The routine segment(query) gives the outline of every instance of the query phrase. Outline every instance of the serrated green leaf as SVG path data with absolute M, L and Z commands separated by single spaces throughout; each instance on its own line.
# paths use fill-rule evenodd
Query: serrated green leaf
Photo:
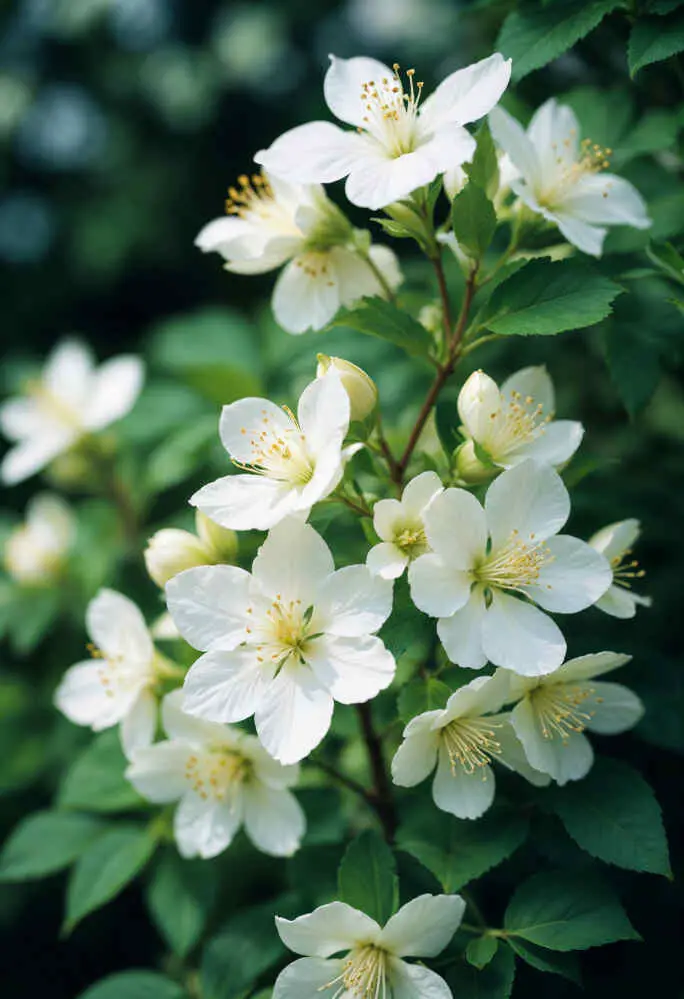
M 185 958 L 198 941 L 207 922 L 218 888 L 215 871 L 209 862 L 202 860 L 188 860 L 180 857 L 175 848 L 167 850 L 155 869 L 146 891 L 147 904 L 155 924 L 173 952 L 181 958 Z
M 452 692 L 448 686 L 435 677 L 425 677 L 412 680 L 402 688 L 398 698 L 398 712 L 401 720 L 407 723 L 415 716 L 427 711 L 443 708 Z
M 79 999 L 185 999 L 186 995 L 181 986 L 162 975 L 152 971 L 133 970 L 114 974 L 94 984 L 76 998 Z
M 19 881 L 43 877 L 66 867 L 79 857 L 82 852 L 102 831 L 104 827 L 101 821 L 91 816 L 61 812 L 42 811 L 28 816 L 19 823 L 5 843 L 0 858 L 0 881 Z
M 452 201 L 451 218 L 453 231 L 460 246 L 475 260 L 480 260 L 490 244 L 496 229 L 497 219 L 495 210 L 484 189 L 474 182 L 470 180 Z
M 651 788 L 639 773 L 623 762 L 600 757 L 586 778 L 578 782 L 551 789 L 545 797 L 545 804 L 552 808 L 563 822 L 567 831 L 580 847 L 599 859 L 625 868 L 670 876 L 671 872 L 666 838 L 660 808 Z
M 76 864 L 71 875 L 67 890 L 65 928 L 68 932 L 82 919 L 114 898 L 143 868 L 153 853 L 156 843 L 155 838 L 146 827 L 129 824 L 122 824 L 105 832 L 85 850 Z
M 504 335 L 553 335 L 564 331 L 583 328 L 599 322 L 611 312 L 611 303 L 624 289 L 580 260 L 553 262 L 535 260 L 496 287 L 478 320 L 487 330 Z
M 470 181 L 482 188 L 491 201 L 498 192 L 499 184 L 499 171 L 497 151 L 486 120 L 478 129 L 476 136 L 476 148 L 471 162 L 464 164 L 463 168 Z
M 444 977 L 451 988 L 453 995 L 459 999 L 509 999 L 512 992 L 515 975 L 515 962 L 513 954 L 509 948 L 499 947 L 492 960 L 481 971 L 464 961 L 456 964 L 444 973 Z
M 664 17 L 639 17 L 631 30 L 628 48 L 628 60 L 630 74 L 633 78 L 639 70 L 650 64 L 664 60 L 684 50 L 684 13 L 678 11 Z
M 560 0 L 545 8 L 534 0 L 530 0 L 506 17 L 495 48 L 513 60 L 512 79 L 517 81 L 555 59 L 594 29 L 609 12 L 623 5 L 622 0 Z
M 498 941 L 496 937 L 483 935 L 472 940 L 468 943 L 465 953 L 465 956 L 468 963 L 481 970 L 494 958 L 498 948 Z
M 509 938 L 507 942 L 516 954 L 529 965 L 540 971 L 556 974 L 573 982 L 581 986 L 581 973 L 580 966 L 577 956 L 573 953 L 560 953 L 548 950 L 517 938 Z
M 140 807 L 146 804 L 124 776 L 127 762 L 121 749 L 118 731 L 110 730 L 99 734 L 87 748 L 77 757 L 64 777 L 58 793 L 57 803 L 59 808 L 103 812 L 121 811 Z
M 684 259 L 670 242 L 662 244 L 650 244 L 646 251 L 649 258 L 654 264 L 658 268 L 669 277 L 679 283 L 684 285 Z
M 635 940 L 640 939 L 611 888 L 597 876 L 584 873 L 580 879 L 574 872 L 543 872 L 530 878 L 517 889 L 506 910 L 504 924 L 508 934 L 552 950 L 565 951 L 581 950 L 621 940 Z
M 363 333 L 391 342 L 413 356 L 428 357 L 431 346 L 431 339 L 427 330 L 416 320 L 393 304 L 378 297 L 365 298 L 353 308 L 340 310 L 330 325 L 348 327 Z
M 351 906 L 364 912 L 383 925 L 398 908 L 398 882 L 395 859 L 391 849 L 378 833 L 373 830 L 367 830 L 350 843 L 339 867 L 338 878 L 339 898 Z

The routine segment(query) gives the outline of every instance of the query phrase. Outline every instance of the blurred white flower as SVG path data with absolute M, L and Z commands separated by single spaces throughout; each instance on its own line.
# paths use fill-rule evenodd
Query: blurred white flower
M 515 171 L 506 181 L 529 209 L 556 224 L 566 240 L 585 253 L 600 257 L 608 225 L 628 225 L 642 230 L 651 226 L 644 201 L 634 186 L 622 178 L 606 172 L 611 150 L 602 148 L 588 140 L 580 141 L 580 124 L 570 108 L 550 99 L 536 111 L 527 130 L 501 108 L 493 109 L 489 118 L 492 135 L 508 156 Z
M 162 706 L 162 722 L 169 739 L 135 751 L 126 775 L 139 793 L 151 801 L 159 804 L 179 802 L 174 817 L 174 833 L 180 854 L 185 857 L 213 858 L 228 846 L 242 824 L 254 845 L 262 852 L 276 856 L 291 856 L 297 849 L 305 829 L 305 818 L 301 808 L 288 788 L 297 782 L 298 766 L 283 766 L 269 757 L 256 738 L 234 728 L 194 718 L 182 711 L 182 691 L 176 690 L 165 697 Z
M 289 965 L 276 980 L 273 999 L 389 999 L 452 999 L 451 990 L 441 977 L 423 965 L 406 963 L 405 957 L 435 957 L 447 946 L 461 922 L 465 908 L 465 901 L 458 895 L 434 895 L 424 894 L 407 903 L 381 927 L 374 919 L 344 903 L 337 901 L 319 907 L 312 912 L 292 920 L 276 916 L 276 926 L 281 939 L 290 950 L 305 956 Z M 347 951 L 343 958 L 331 958 L 332 954 Z
M 333 357 L 318 353 L 317 378 L 323 377 L 332 369 L 340 378 L 343 386 L 349 397 L 350 403 L 350 421 L 364 421 L 377 407 L 378 393 L 376 385 L 365 371 L 353 363 L 337 357 Z
M 529 765 L 507 714 L 491 714 L 499 711 L 507 698 L 509 686 L 508 674 L 499 670 L 494 677 L 478 677 L 452 694 L 443 710 L 432 710 L 414 717 L 404 729 L 403 740 L 392 761 L 392 777 L 395 784 L 409 788 L 421 782 L 437 767 L 432 789 L 433 798 L 437 807 L 462 819 L 477 819 L 493 804 L 495 792 L 495 775 L 489 763 L 496 761 L 517 772 L 536 785 L 549 784 L 549 777 L 536 771 Z
M 244 469 L 243 474 L 225 476 L 203 487 L 191 497 L 190 502 L 221 526 L 235 530 L 267 530 L 292 513 L 307 515 L 313 505 L 334 491 L 342 476 L 345 462 L 356 447 L 342 448 L 349 427 L 350 409 L 349 398 L 337 374 L 333 371 L 310 383 L 300 397 L 297 418 L 287 407 L 281 408 L 266 399 L 244 398 L 223 408 L 219 426 L 221 441 L 238 468 Z
M 96 369 L 90 349 L 78 341 L 67 340 L 56 347 L 48 358 L 40 379 L 27 383 L 25 395 L 11 399 L 0 405 L 0 426 L 4 434 L 16 443 L 5 456 L 0 467 L 0 480 L 9 485 L 17 483 L 39 471 L 55 458 L 72 447 L 85 435 L 98 432 L 128 413 L 133 406 L 141 389 L 144 375 L 143 361 L 134 356 L 122 356 L 109 360 Z
M 556 536 L 570 514 L 570 499 L 566 488 L 555 470 L 528 459 L 503 472 L 487 490 L 484 509 L 472 494 L 462 489 L 448 489 L 435 498 L 424 515 L 426 536 L 433 552 L 419 557 L 408 569 L 413 601 L 420 610 L 439 619 L 437 630 L 449 658 L 462 667 L 478 669 L 488 661 L 523 675 L 534 676 L 550 673 L 560 667 L 567 645 L 558 625 L 538 608 L 557 613 L 575 613 L 593 604 L 609 587 L 612 575 L 606 559 L 584 542 L 567 535 Z
M 643 578 L 645 571 L 639 568 L 636 559 L 625 562 L 625 558 L 632 553 L 632 549 L 640 534 L 640 525 L 638 520 L 632 518 L 609 525 L 600 530 L 589 539 L 589 545 L 604 555 L 609 562 L 613 573 L 613 583 L 594 605 L 611 616 L 624 619 L 634 617 L 638 605 L 651 606 L 651 598 L 634 593 L 631 588 L 633 580 Z
M 156 725 L 157 705 L 153 689 L 158 676 L 157 655 L 140 609 L 130 600 L 118 592 L 103 588 L 89 604 L 86 613 L 86 627 L 92 642 L 92 658 L 78 663 L 68 669 L 55 693 L 55 706 L 72 722 L 100 731 L 120 723 L 121 745 L 129 759 L 134 749 L 152 743 Z
M 371 572 L 386 579 L 398 578 L 410 562 L 430 550 L 425 533 L 423 517 L 426 510 L 435 497 L 443 491 L 443 483 L 435 471 L 426 471 L 409 482 L 403 492 L 401 500 L 383 499 L 375 503 L 373 510 L 373 522 L 376 533 L 383 540 L 369 551 L 366 563 Z
M 284 764 L 297 762 L 313 750 L 329 729 L 335 700 L 347 704 L 365 702 L 389 685 L 394 675 L 396 662 L 375 633 L 389 616 L 392 605 L 392 584 L 371 576 L 366 566 L 354 565 L 336 571 L 329 548 L 313 528 L 298 518 L 290 518 L 273 529 L 260 549 L 250 573 L 233 566 L 211 566 L 189 569 L 166 584 L 167 605 L 183 637 L 195 647 L 206 652 L 191 667 L 184 684 L 184 710 L 211 721 L 236 722 L 254 715 L 257 732 L 267 752 Z
M 30 500 L 27 506 L 25 522 L 10 534 L 5 544 L 4 555 L 4 564 L 10 576 L 21 585 L 32 586 L 50 585 L 59 574 L 75 536 L 76 526 L 70 507 L 57 495 L 42 493 Z
M 591 744 L 584 734 L 584 729 L 603 735 L 619 734 L 634 726 L 643 715 L 644 709 L 640 699 L 628 688 L 616 683 L 595 682 L 594 678 L 620 667 L 629 661 L 632 657 L 611 652 L 603 652 L 568 660 L 552 675 L 537 679 L 511 676 L 509 700 L 519 700 L 511 713 L 511 723 L 524 749 L 528 760 L 534 768 L 548 774 L 559 784 L 583 778 L 592 767 L 594 756 Z
M 287 332 L 298 334 L 310 329 L 320 330 L 331 321 L 341 306 L 348 306 L 364 296 L 385 296 L 385 291 L 373 268 L 348 245 L 353 238 L 353 229 L 345 217 L 328 198 L 320 185 L 300 185 L 258 174 L 251 178 L 244 176 L 239 179 L 239 188 L 231 188 L 227 207 L 228 215 L 209 222 L 198 235 L 195 243 L 203 252 L 217 252 L 226 260 L 225 269 L 238 274 L 261 274 L 286 265 L 274 288 L 272 304 L 276 320 Z M 371 245 L 368 251 L 372 263 L 382 275 L 388 287 L 394 289 L 401 283 L 402 277 L 396 256 L 388 247 Z
M 377 60 L 365 57 L 342 59 L 333 56 L 323 84 L 325 99 L 334 116 L 354 128 L 353 132 L 320 120 L 299 126 L 279 137 L 269 149 L 260 151 L 254 159 L 271 173 L 297 183 L 329 183 L 347 176 L 346 193 L 350 203 L 376 210 L 404 198 L 439 175 L 470 159 L 476 143 L 463 126 L 489 113 L 509 83 L 511 63 L 498 53 L 448 76 L 427 99 L 421 102 L 423 83 L 414 81 L 415 70 L 406 71 L 407 85 L 402 82 L 397 64 L 391 69 Z

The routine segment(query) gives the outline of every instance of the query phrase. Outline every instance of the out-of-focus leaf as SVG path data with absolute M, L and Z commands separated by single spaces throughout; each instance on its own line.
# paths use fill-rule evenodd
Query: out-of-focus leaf
M 181 986 L 162 975 L 152 971 L 138 970 L 131 970 L 112 975 L 95 983 L 77 997 L 77 999 L 186 999 L 186 994 Z
M 650 244 L 647 248 L 647 254 L 649 258 L 654 264 L 657 267 L 670 278 L 680 284 L 684 284 L 684 259 L 671 243 L 666 243 L 662 244 Z
M 424 712 L 443 708 L 452 692 L 448 686 L 435 677 L 427 677 L 425 678 L 416 678 L 402 688 L 398 700 L 398 710 L 400 719 L 407 724 L 414 717 Z
M 91 816 L 71 813 L 43 811 L 31 814 L 21 821 L 7 840 L 0 855 L 0 881 L 19 881 L 43 877 L 63 869 L 77 859 L 82 852 L 102 831 L 104 827 L 101 821 Z
M 102 733 L 78 756 L 65 775 L 58 793 L 58 807 L 66 809 L 80 809 L 88 811 L 105 812 L 121 811 L 140 807 L 144 802 L 124 776 L 127 762 L 121 749 L 118 731 L 112 730 Z
M 431 346 L 431 339 L 427 330 L 415 319 L 393 304 L 378 297 L 364 299 L 353 308 L 340 310 L 330 326 L 349 327 L 365 334 L 389 341 L 413 356 L 428 357 Z
M 396 871 L 396 863 L 392 851 L 379 834 L 373 830 L 367 830 L 351 842 L 341 862 L 338 873 L 339 899 L 347 904 L 364 912 L 383 925 L 398 908 L 398 881 Z
M 211 863 L 204 860 L 188 860 L 180 857 L 173 846 L 165 852 L 154 870 L 146 892 L 147 904 L 155 924 L 162 935 L 175 954 L 182 958 L 186 957 L 199 940 L 206 924 L 217 892 L 216 872 Z
M 218 421 L 216 415 L 207 415 L 171 435 L 151 454 L 147 468 L 148 486 L 154 494 L 178 484 L 195 472 L 202 465 L 218 438 Z
M 631 31 L 628 48 L 628 58 L 630 74 L 633 78 L 639 70 L 651 64 L 668 58 L 684 50 L 684 12 L 678 11 L 664 17 L 638 17 Z

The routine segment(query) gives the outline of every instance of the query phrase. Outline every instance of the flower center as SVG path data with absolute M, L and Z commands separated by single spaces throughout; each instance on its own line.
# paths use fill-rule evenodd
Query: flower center
M 543 404 L 535 404 L 532 396 L 523 397 L 520 392 L 512 391 L 508 400 L 502 395 L 502 408 L 490 414 L 491 423 L 487 437 L 487 444 L 494 455 L 501 455 L 535 439 L 539 434 L 544 432 L 545 427 L 553 418 L 553 414 L 543 415 Z
M 77 412 L 53 391 L 42 381 L 38 379 L 30 379 L 25 386 L 25 390 L 28 395 L 35 400 L 44 416 L 57 423 L 77 431 L 82 431 L 83 427 Z
M 302 236 L 301 230 L 295 224 L 292 213 L 277 199 L 267 178 L 260 172 L 250 177 L 244 174 L 238 177 L 237 182 L 238 186 L 231 186 L 228 190 L 229 197 L 225 200 L 225 209 L 227 214 L 236 216 L 258 226 L 265 226 L 293 236 Z
M 414 559 L 430 550 L 422 523 L 405 524 L 394 537 L 394 544 L 404 553 L 410 558 Z
M 248 436 L 251 449 L 250 461 L 242 462 L 233 459 L 234 464 L 243 470 L 258 473 L 277 480 L 297 485 L 303 485 L 310 481 L 314 470 L 313 463 L 307 452 L 305 436 L 302 432 L 294 415 L 287 407 L 283 408 L 290 422 L 288 426 L 272 426 L 266 410 L 262 410 L 261 425 L 256 428 L 241 427 L 241 434 Z
M 491 552 L 473 571 L 476 580 L 485 585 L 495 588 L 523 592 L 525 587 L 538 582 L 541 569 L 555 559 L 545 542 L 534 542 L 535 535 L 530 533 L 528 541 L 523 541 L 518 531 L 514 529 L 505 545 L 495 552 Z
M 278 670 L 282 669 L 288 662 L 304 664 L 307 646 L 313 637 L 312 619 L 314 611 L 313 607 L 304 608 L 301 600 L 284 601 L 278 593 L 276 600 L 269 604 L 259 623 L 246 628 L 250 643 L 256 644 L 257 658 L 259 662 L 275 665 Z M 254 614 L 254 608 L 248 608 L 247 614 Z
M 448 754 L 453 775 L 460 768 L 470 775 L 478 768 L 487 765 L 495 755 L 499 755 L 502 751 L 500 743 L 495 738 L 496 729 L 501 728 L 501 724 L 485 718 L 465 718 L 456 719 L 443 728 L 441 735 Z
M 608 169 L 610 165 L 609 159 L 612 149 L 604 148 L 588 139 L 581 140 L 579 158 L 571 159 L 570 154 L 575 138 L 575 133 L 572 129 L 570 134 L 562 143 L 563 149 L 559 149 L 558 143 L 552 143 L 556 167 L 555 177 L 549 179 L 547 186 L 538 197 L 539 204 L 550 208 L 556 203 L 585 175 L 598 173 Z M 607 197 L 610 184 L 608 181 L 603 197 Z
M 415 69 L 406 70 L 407 84 L 405 88 L 399 73 L 399 63 L 394 63 L 392 76 L 363 83 L 360 96 L 366 112 L 363 118 L 367 131 L 371 132 L 386 148 L 394 159 L 415 149 L 417 117 L 423 86 L 422 82 L 414 82 Z
M 369 944 L 352 950 L 344 961 L 342 974 L 318 991 L 322 991 L 340 982 L 340 986 L 331 999 L 336 999 L 349 993 L 358 999 L 387 999 L 389 971 L 388 972 L 389 953 Z
M 322 251 L 309 251 L 298 256 L 294 261 L 296 266 L 301 269 L 304 275 L 313 281 L 321 279 L 325 282 L 328 287 L 334 287 L 334 281 L 330 266 L 330 257 L 329 253 Z
M 545 739 L 560 738 L 565 744 L 573 733 L 581 733 L 595 712 L 581 710 L 582 704 L 596 692 L 593 688 L 560 684 L 541 684 L 529 694 L 535 717 Z M 602 700 L 597 698 L 598 703 Z
M 98 661 L 98 679 L 104 689 L 106 696 L 111 698 L 136 688 L 141 688 L 153 685 L 154 677 L 152 663 L 135 662 L 125 659 L 123 655 L 108 655 L 91 642 L 86 645 L 92 659 Z
M 638 569 L 639 563 L 636 559 L 628 562 L 624 562 L 625 558 L 632 554 L 631 550 L 627 550 L 611 559 L 611 566 L 613 573 L 613 583 L 627 589 L 631 589 L 633 579 L 642 578 L 647 574 L 644 569 Z
M 251 762 L 234 750 L 219 746 L 202 753 L 192 754 L 187 758 L 185 768 L 185 777 L 192 789 L 203 799 L 212 798 L 219 802 L 225 801 L 233 788 L 247 780 L 251 771 Z
M 5 546 L 4 561 L 8 573 L 19 582 L 38 584 L 47 581 L 56 574 L 62 564 L 64 552 L 62 545 L 46 543 L 46 539 L 39 540 L 29 526 L 24 525 L 12 533 L 8 538 Z

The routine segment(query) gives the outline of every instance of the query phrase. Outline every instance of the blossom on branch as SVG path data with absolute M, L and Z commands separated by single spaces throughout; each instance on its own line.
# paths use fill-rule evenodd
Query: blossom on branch
M 61 570 L 76 533 L 76 523 L 70 508 L 59 496 L 48 493 L 41 493 L 32 498 L 27 505 L 25 522 L 10 533 L 5 543 L 3 557 L 6 570 L 11 577 L 22 586 L 41 586 L 53 584 Z
M 386 579 L 392 579 L 400 577 L 411 561 L 430 550 L 425 531 L 423 516 L 429 505 L 443 489 L 442 481 L 434 471 L 426 471 L 409 482 L 403 492 L 401 500 L 383 499 L 375 503 L 373 510 L 373 522 L 376 533 L 383 540 L 369 551 L 366 562 L 371 572 Z
M 589 539 L 589 545 L 604 555 L 609 562 L 613 573 L 613 583 L 596 603 L 597 608 L 614 617 L 627 619 L 635 616 L 638 605 L 651 606 L 651 598 L 634 593 L 631 588 L 634 579 L 642 579 L 645 573 L 636 560 L 624 561 L 632 552 L 632 548 L 640 534 L 640 525 L 638 520 L 631 518 L 604 527 Z

